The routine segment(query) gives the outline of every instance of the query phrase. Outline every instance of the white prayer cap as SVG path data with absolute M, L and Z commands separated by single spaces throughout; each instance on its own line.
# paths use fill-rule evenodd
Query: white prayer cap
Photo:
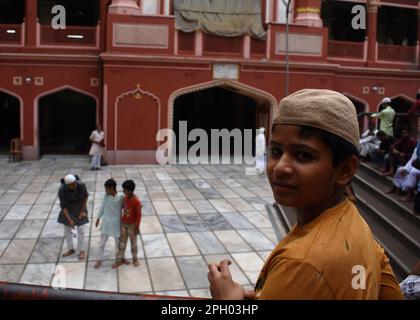
M 387 97 L 386 97 L 382 100 L 381 104 L 385 103 L 390 104 L 392 103 L 391 99 Z
M 67 183 L 67 185 L 75 182 L 76 181 L 76 177 L 74 175 L 70 174 L 69 174 L 65 176 L 64 181 L 66 185 Z

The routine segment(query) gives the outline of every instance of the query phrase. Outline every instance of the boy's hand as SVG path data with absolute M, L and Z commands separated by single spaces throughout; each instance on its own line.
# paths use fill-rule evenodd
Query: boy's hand
M 135 235 L 138 235 L 140 233 L 139 226 L 136 226 L 135 229 Z
M 81 220 L 83 220 L 86 216 L 87 215 L 85 211 L 80 211 L 79 216 L 78 214 L 78 219 Z
M 95 225 L 96 229 L 99 225 L 100 221 L 99 217 L 96 221 Z
M 70 227 L 73 228 L 76 226 L 75 222 L 74 221 L 70 219 L 69 222 Z
M 213 299 L 220 300 L 243 300 L 245 297 L 245 292 L 242 286 L 237 283 L 233 281 L 229 270 L 230 260 L 225 259 L 220 262 L 220 266 L 214 264 L 210 264 L 209 267 L 208 279 L 210 284 L 210 291 Z

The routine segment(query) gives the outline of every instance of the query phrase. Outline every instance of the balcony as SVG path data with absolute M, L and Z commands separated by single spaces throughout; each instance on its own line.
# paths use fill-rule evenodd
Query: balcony
M 1 24 L 0 27 L 0 46 L 23 46 L 24 44 L 24 24 Z
M 66 29 L 60 29 L 56 30 L 51 27 L 51 25 L 43 25 L 37 24 L 37 38 L 38 46 L 43 47 L 55 47 L 76 48 L 80 49 L 84 48 L 89 49 L 98 49 L 100 36 L 99 37 L 100 27 L 99 23 L 96 27 L 72 26 L 67 26 Z
M 346 41 L 328 40 L 328 57 L 335 58 L 343 59 L 347 59 L 366 60 L 366 42 L 354 42 Z
M 403 46 L 393 45 L 381 44 L 377 44 L 377 59 L 380 63 L 380 61 L 395 62 L 411 64 L 416 64 L 416 46 Z

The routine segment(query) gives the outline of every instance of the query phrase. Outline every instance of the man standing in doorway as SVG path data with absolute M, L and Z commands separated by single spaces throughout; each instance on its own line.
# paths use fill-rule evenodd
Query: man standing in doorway
M 91 169 L 92 171 L 96 170 L 100 170 L 101 164 L 101 157 L 103 156 L 104 152 L 105 143 L 104 140 L 104 132 L 103 132 L 100 124 L 96 124 L 96 130 L 93 131 L 90 136 L 90 140 L 92 144 L 89 154 L 91 157 Z

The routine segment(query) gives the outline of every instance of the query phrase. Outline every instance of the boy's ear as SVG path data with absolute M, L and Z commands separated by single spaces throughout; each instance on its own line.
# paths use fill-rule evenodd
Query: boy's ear
M 352 179 L 356 174 L 357 170 L 358 170 L 359 160 L 356 156 L 352 155 L 340 163 L 338 167 L 338 174 L 337 178 L 336 183 L 338 187 L 343 187 L 350 183 Z

